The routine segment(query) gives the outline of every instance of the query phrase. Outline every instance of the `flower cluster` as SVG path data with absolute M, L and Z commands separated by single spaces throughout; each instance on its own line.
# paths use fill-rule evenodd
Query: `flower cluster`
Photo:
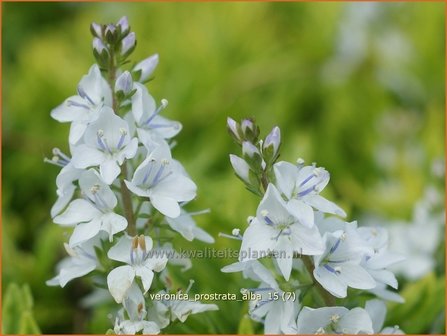
M 345 222 L 346 213 L 338 206 L 320 195 L 330 180 L 329 172 L 316 164 L 308 165 L 301 158 L 294 164 L 284 161 L 278 162 L 281 137 L 279 127 L 274 127 L 264 140 L 259 139 L 259 129 L 252 119 L 244 119 L 240 124 L 228 117 L 227 126 L 231 136 L 242 149 L 242 157 L 230 155 L 230 161 L 237 175 L 244 183 L 248 189 L 262 198 L 255 215 L 248 218 L 248 226 L 242 235 L 239 229 L 234 229 L 231 235 L 221 235 L 242 240 L 238 262 L 224 267 L 222 272 L 243 272 L 244 277 L 260 282 L 258 288 L 241 289 L 253 293 L 254 299 L 250 302 L 249 315 L 253 320 L 263 322 L 265 334 L 312 334 L 341 333 L 348 334 L 369 333 L 401 333 L 398 327 L 381 330 L 385 315 L 385 307 L 383 301 L 377 299 L 365 301 L 373 295 L 385 300 L 401 300 L 400 296 L 388 288 L 397 289 L 398 284 L 394 275 L 388 268 L 404 258 L 388 250 L 388 232 L 380 227 L 359 227 L 356 222 Z M 355 301 L 349 301 L 348 293 L 355 295 Z
M 58 265 L 58 275 L 48 281 L 49 285 L 65 286 L 69 281 L 95 272 L 94 280 L 98 287 L 108 288 L 112 300 L 123 306 L 117 315 L 114 328 L 115 333 L 134 334 L 140 332 L 152 334 L 157 333 L 177 318 L 184 322 L 189 314 L 218 309 L 216 305 L 187 302 L 180 305 L 173 301 L 160 302 L 147 300 L 147 292 L 173 291 L 173 284 L 168 272 L 167 263 L 180 264 L 188 268 L 191 264 L 189 260 L 170 260 L 167 256 L 175 256 L 172 244 L 173 232 L 177 232 L 189 240 L 196 238 L 209 243 L 213 243 L 213 238 L 203 230 L 197 227 L 192 217 L 196 213 L 188 213 L 183 207 L 196 196 L 196 186 L 181 164 L 171 156 L 172 138 L 181 131 L 181 124 L 160 115 L 169 103 L 163 98 L 158 105 L 144 84 L 150 79 L 158 63 L 158 55 L 153 55 L 138 63 L 129 70 L 122 69 L 137 44 L 135 33 L 131 31 L 127 18 L 123 17 L 115 24 L 102 25 L 94 23 L 90 27 L 93 35 L 93 52 L 96 62 L 81 80 L 77 88 L 77 94 L 70 97 L 52 111 L 51 116 L 58 121 L 70 123 L 69 145 L 70 156 L 57 149 L 53 149 L 54 158 L 45 160 L 62 168 L 56 180 L 58 198 L 51 211 L 54 223 L 73 229 L 65 248 L 69 256 Z

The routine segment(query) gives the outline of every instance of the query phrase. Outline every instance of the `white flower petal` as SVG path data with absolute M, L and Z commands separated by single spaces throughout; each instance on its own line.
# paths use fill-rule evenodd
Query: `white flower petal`
M 244 233 L 239 256 L 239 261 L 246 261 L 256 259 L 267 256 L 269 252 L 273 250 L 274 244 L 275 243 L 273 239 L 277 234 L 275 230 L 271 227 L 265 224 L 262 224 L 255 218 Z
M 339 275 L 338 274 L 339 279 L 351 287 L 359 289 L 370 289 L 376 287 L 376 282 L 371 276 L 364 268 L 359 265 L 348 263 L 344 263 L 339 267 L 341 267 L 341 271 Z
M 109 235 L 109 241 L 113 241 L 113 235 L 124 230 L 127 226 L 128 224 L 126 218 L 117 214 L 111 212 L 105 214 L 101 217 L 102 221 L 102 223 L 101 230 L 106 231 Z
M 100 165 L 100 172 L 101 176 L 105 183 L 109 185 L 113 183 L 116 178 L 117 178 L 121 171 L 120 167 L 114 159 L 110 159 L 103 161 Z
M 139 278 L 140 276 L 143 285 L 144 293 L 145 293 L 149 290 L 153 280 L 154 274 L 152 270 L 146 267 L 142 266 L 135 268 L 136 274 Z
M 126 266 L 121 266 L 114 269 L 108 274 L 107 278 L 107 282 L 109 290 L 111 294 L 117 303 L 121 303 L 124 299 L 134 280 L 135 276 L 135 271 L 130 265 L 124 265 Z
M 362 308 L 356 307 L 348 312 L 339 319 L 338 326 L 340 331 L 345 334 L 372 334 L 373 332 L 372 322 L 370 317 L 366 311 Z
M 296 166 L 288 162 L 282 161 L 274 164 L 274 169 L 276 180 L 276 184 L 281 192 L 285 195 L 287 199 L 290 199 L 295 188 L 296 182 L 298 175 L 299 170 Z
M 301 200 L 293 199 L 287 203 L 287 208 L 291 214 L 297 218 L 302 225 L 308 228 L 312 228 L 314 225 L 314 212 L 311 206 L 308 205 Z
M 93 166 L 98 166 L 106 159 L 105 154 L 101 151 L 95 148 L 83 144 L 73 147 L 73 156 L 71 161 L 76 168 L 84 169 Z
M 365 308 L 371 318 L 373 327 L 374 333 L 379 333 L 384 323 L 386 315 L 386 311 L 387 311 L 385 303 L 383 301 L 376 299 L 366 301 Z
M 277 255 L 275 259 L 281 272 L 287 282 L 289 280 L 292 268 L 293 258 L 293 248 L 290 241 L 288 237 L 282 235 L 278 237 L 275 248 L 275 252 Z
M 98 217 L 89 222 L 78 224 L 75 228 L 70 238 L 69 243 L 70 247 L 73 247 L 82 243 L 92 238 L 98 234 L 100 230 L 101 226 L 101 221 Z
M 152 205 L 159 211 L 166 216 L 174 218 L 178 217 L 180 214 L 180 207 L 175 199 L 168 197 L 155 194 L 156 195 L 151 195 L 150 198 Z
M 340 280 L 338 276 L 321 266 L 315 268 L 313 272 L 315 279 L 330 293 L 334 296 L 341 298 L 346 297 L 347 293 L 347 285 Z
M 313 195 L 309 194 L 304 199 L 306 203 L 310 205 L 316 209 L 321 211 L 325 213 L 328 213 L 338 215 L 342 217 L 346 217 L 346 212 L 334 203 L 317 194 Z
M 78 223 L 90 221 L 102 213 L 89 202 L 83 199 L 76 199 L 70 203 L 65 211 L 61 214 L 57 216 L 53 219 L 54 223 L 62 225 L 74 225 Z
M 76 121 L 71 124 L 69 135 L 69 143 L 74 145 L 78 143 L 81 139 L 84 134 L 87 127 L 87 124 L 83 122 L 76 122 Z

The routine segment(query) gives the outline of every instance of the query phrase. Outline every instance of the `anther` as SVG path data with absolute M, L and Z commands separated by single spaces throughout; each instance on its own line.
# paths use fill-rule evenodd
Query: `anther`
M 330 321 L 333 323 L 337 323 L 339 321 L 340 317 L 340 315 L 336 314 L 335 314 L 330 317 Z

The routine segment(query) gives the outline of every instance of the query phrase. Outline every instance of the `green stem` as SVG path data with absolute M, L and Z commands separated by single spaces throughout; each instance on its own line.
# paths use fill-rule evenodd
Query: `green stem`
M 128 224 L 127 231 L 130 236 L 134 236 L 137 234 L 136 229 L 136 222 L 135 222 L 132 204 L 131 194 L 124 181 L 127 177 L 127 166 L 125 162 L 121 167 L 121 171 L 120 188 L 121 194 L 123 201 L 123 206 L 124 214 L 127 220 Z M 112 92 L 112 106 L 113 110 L 117 115 L 118 107 L 118 101 L 114 89 L 116 77 L 116 61 L 113 46 L 109 46 L 110 58 L 110 62 L 108 72 L 108 81 L 110 88 Z

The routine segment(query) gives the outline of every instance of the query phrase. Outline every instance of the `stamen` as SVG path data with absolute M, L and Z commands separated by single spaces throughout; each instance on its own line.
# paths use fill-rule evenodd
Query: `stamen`
M 273 221 L 268 217 L 269 212 L 265 209 L 261 211 L 261 215 L 266 223 L 269 225 L 274 225 Z
M 53 153 L 54 155 L 62 157 L 63 160 L 67 161 L 67 163 L 70 162 L 71 159 L 58 148 L 53 148 Z
M 310 187 L 307 189 L 298 193 L 298 196 L 301 197 L 302 197 L 310 193 L 315 190 L 316 190 L 316 186 L 311 186 L 313 187 Z
M 164 109 L 167 107 L 168 103 L 168 102 L 166 99 L 162 99 L 161 101 L 161 105 L 153 112 L 153 114 L 142 124 L 148 126 L 152 120 Z
M 120 132 L 121 136 L 119 140 L 117 145 L 117 149 L 121 149 L 122 145 L 123 146 L 125 138 L 127 134 L 127 130 L 123 128 L 120 128 Z
M 220 232 L 218 234 L 219 237 L 223 237 L 231 239 L 240 240 L 242 240 L 242 236 L 236 236 L 227 234 Z
M 108 145 L 107 140 L 104 136 L 104 132 L 102 129 L 98 129 L 97 134 L 97 141 L 99 146 L 102 151 L 108 151 L 111 155 L 112 153 L 112 152 Z
M 67 106 L 73 106 L 83 108 L 88 110 L 90 109 L 89 106 L 88 106 L 84 104 L 78 103 L 74 101 L 70 100 L 67 101 Z
M 91 99 L 80 85 L 78 85 L 77 89 L 79 96 L 80 96 L 85 99 L 88 100 L 91 105 L 95 105 L 95 104 L 92 99 Z
M 337 323 L 339 321 L 340 317 L 340 315 L 336 314 L 332 315 L 330 318 L 330 322 L 333 323 Z
M 324 268 L 332 273 L 336 274 L 336 270 L 327 264 L 326 264 L 322 266 L 324 267 Z
M 145 175 L 143 179 L 142 184 L 145 184 L 148 178 L 151 173 L 154 166 L 154 163 L 157 161 L 154 159 L 152 159 L 150 163 L 149 169 L 148 170 Z
M 165 168 L 169 163 L 170 162 L 166 159 L 162 159 L 161 161 L 161 165 L 154 178 L 152 182 L 151 186 L 154 186 L 170 175 L 173 173 L 171 171 L 167 174 L 163 176 L 162 175 Z
M 343 240 L 340 238 L 338 239 L 337 239 L 336 243 L 333 245 L 329 252 L 331 254 L 335 252 L 339 246 L 341 241 Z
M 313 173 L 309 175 L 305 180 L 300 183 L 299 187 L 302 187 L 304 185 L 313 178 L 318 176 L 314 173 Z
M 239 236 L 240 234 L 240 229 L 236 228 L 232 230 L 232 235 L 235 236 Z
M 247 219 L 247 223 L 250 224 L 251 224 L 252 220 L 253 222 L 254 217 L 252 216 L 248 216 Z

